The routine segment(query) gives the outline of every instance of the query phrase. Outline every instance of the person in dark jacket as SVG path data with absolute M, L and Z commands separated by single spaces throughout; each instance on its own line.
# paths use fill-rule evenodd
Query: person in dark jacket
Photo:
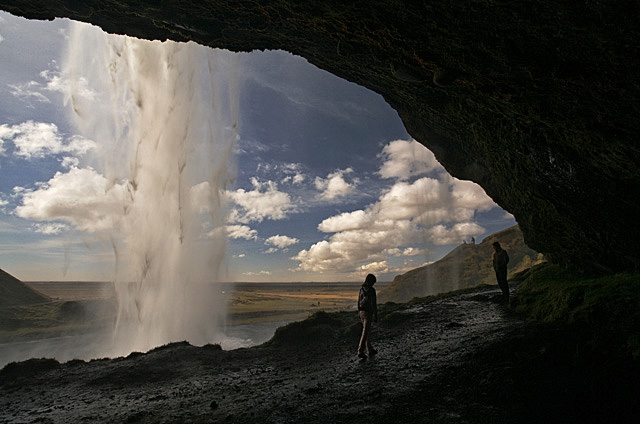
M 372 274 L 368 274 L 360 289 L 358 299 L 358 308 L 359 314 L 363 327 L 362 333 L 357 352 L 358 357 L 366 360 L 367 357 L 364 351 L 366 348 L 370 356 L 376 354 L 377 352 L 372 346 L 370 340 L 371 321 L 377 322 L 378 317 L 377 310 L 377 297 L 375 288 L 373 286 L 376 282 L 376 277 Z
M 506 251 L 501 247 L 500 243 L 496 241 L 493 244 L 494 251 L 493 256 L 493 267 L 495 271 L 497 280 L 499 286 L 502 291 L 504 300 L 508 303 L 509 301 L 509 288 L 507 280 L 507 265 L 509 261 L 509 257 Z

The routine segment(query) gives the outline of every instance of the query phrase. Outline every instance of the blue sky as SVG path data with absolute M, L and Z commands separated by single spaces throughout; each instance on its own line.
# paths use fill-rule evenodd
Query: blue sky
M 220 255 L 216 247 L 224 247 L 225 258 L 217 278 L 229 281 L 361 281 L 369 271 L 388 282 L 396 275 L 437 259 L 465 240 L 478 239 L 515 224 L 514 218 L 493 203 L 479 186 L 450 177 L 428 150 L 411 139 L 397 115 L 379 95 L 311 66 L 306 60 L 281 51 L 234 54 L 225 51 L 212 56 L 205 47 L 193 46 L 185 50 L 194 64 L 216 70 L 214 83 L 208 84 L 206 71 L 196 73 L 200 85 L 191 88 L 200 103 L 193 105 L 180 103 L 195 96 L 187 88 L 171 99 L 184 110 L 168 119 L 206 122 L 208 137 L 222 137 L 233 127 L 234 137 L 230 155 L 222 156 L 207 145 L 192 141 L 187 148 L 190 197 L 215 180 L 221 189 L 220 225 L 210 206 L 193 209 L 209 215 L 209 224 L 198 222 L 203 234 L 194 237 L 198 252 L 205 246 L 209 255 Z M 68 70 L 89 69 L 99 77 L 101 65 L 92 59 L 103 54 L 99 43 L 84 60 L 68 60 L 73 40 L 68 20 L 48 22 L 29 21 L 0 12 L 0 267 L 23 280 L 113 280 L 128 256 L 121 251 L 136 244 L 125 234 L 133 224 L 123 224 L 116 215 L 122 213 L 121 194 L 138 183 L 130 173 L 139 176 L 150 164 L 135 161 L 125 146 L 111 143 L 117 131 L 106 125 L 123 117 L 96 97 L 102 91 L 95 81 Z M 145 87 L 144 105 L 166 101 L 158 87 Z M 231 112 L 207 116 L 207 103 Z M 227 242 L 207 235 L 223 227 Z M 211 177 L 212 169 L 223 169 L 225 178 Z M 147 132 L 163 126 L 162 120 L 147 127 Z M 184 131 L 201 133 L 202 128 L 191 126 Z M 95 28 L 86 33 L 101 39 Z M 175 91 L 182 91 L 181 82 L 175 82 Z M 86 117 L 79 124 L 78 113 Z

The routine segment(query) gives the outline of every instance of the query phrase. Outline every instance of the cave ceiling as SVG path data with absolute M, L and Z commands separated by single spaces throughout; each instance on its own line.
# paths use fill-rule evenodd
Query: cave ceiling
M 129 0 L 107 1 L 22 1 L 0 0 L 0 9 L 32 19 L 70 18 L 100 26 L 104 31 L 149 39 L 192 40 L 204 45 L 238 51 L 281 49 L 303 57 L 318 67 L 381 94 L 399 114 L 411 136 L 430 149 L 453 176 L 478 182 L 498 204 L 515 216 L 530 247 L 546 254 L 551 261 L 591 272 L 611 272 L 640 269 L 640 186 L 639 107 L 640 17 L 638 1 L 452 1 L 257 1 L 173 0 L 151 1 Z

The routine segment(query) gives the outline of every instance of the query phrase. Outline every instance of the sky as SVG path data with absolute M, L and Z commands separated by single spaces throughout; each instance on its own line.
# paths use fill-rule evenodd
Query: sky
M 227 235 L 222 280 L 242 282 L 317 282 L 362 281 L 367 273 L 374 273 L 380 281 L 391 281 L 394 276 L 437 260 L 464 241 L 477 240 L 515 224 L 514 218 L 494 203 L 477 184 L 452 178 L 425 147 L 413 140 L 394 111 L 380 95 L 317 68 L 304 59 L 280 51 L 220 55 L 233 66 L 231 72 L 216 77 L 216 84 L 228 86 L 237 103 L 235 138 L 228 161 L 228 182 L 224 187 L 224 228 Z M 108 134 L 91 137 L 80 131 L 69 110 L 78 104 L 69 94 L 72 86 L 77 96 L 93 97 L 100 89 L 83 79 L 74 79 L 63 66 L 70 42 L 70 20 L 30 21 L 0 11 L 0 267 L 23 281 L 111 281 L 114 277 L 114 241 L 116 215 L 122 213 L 121 198 L 106 186 L 127 187 L 121 180 L 111 181 L 104 163 L 115 162 L 104 140 Z M 211 174 L 221 165 L 196 165 Z

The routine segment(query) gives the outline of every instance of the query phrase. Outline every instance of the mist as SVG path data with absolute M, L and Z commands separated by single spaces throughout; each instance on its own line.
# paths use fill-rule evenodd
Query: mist
M 123 355 L 133 351 L 144 351 L 171 342 L 185 340 L 196 345 L 223 341 L 226 309 L 219 284 L 223 272 L 226 244 L 224 191 L 234 178 L 232 149 L 237 137 L 238 115 L 238 89 L 234 73 L 236 61 L 233 53 L 211 49 L 191 43 L 149 41 L 107 34 L 86 24 L 72 23 L 68 47 L 62 70 L 71 80 L 66 101 L 72 122 L 78 134 L 96 142 L 98 147 L 85 166 L 103 175 L 107 180 L 106 194 L 111 200 L 101 219 L 106 220 L 94 232 L 112 245 L 114 260 L 114 282 L 117 304 L 117 317 L 113 327 L 98 344 L 97 356 Z

